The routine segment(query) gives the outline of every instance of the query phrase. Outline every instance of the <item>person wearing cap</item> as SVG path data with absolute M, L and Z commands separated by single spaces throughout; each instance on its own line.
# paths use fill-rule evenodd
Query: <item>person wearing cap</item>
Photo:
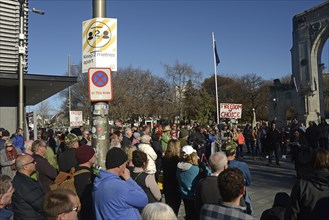
M 5 143 L 9 138 L 10 134 L 9 131 L 5 130 L 2 131 L 2 136 L 0 140 L 0 150 L 5 149 Z
M 163 150 L 163 152 L 165 152 L 167 148 L 168 141 L 170 140 L 170 135 L 171 129 L 169 125 L 168 125 L 163 128 L 163 132 L 161 136 L 161 143 Z
M 243 198 L 244 198 L 247 208 L 247 213 L 250 214 L 251 214 L 252 211 L 251 200 L 248 193 L 248 188 L 251 184 L 251 174 L 248 165 L 244 162 L 235 160 L 237 148 L 237 144 L 233 141 L 229 140 L 222 146 L 222 149 L 226 154 L 228 161 L 228 167 L 231 168 L 236 168 L 240 169 L 243 173 L 245 179 L 245 183 L 246 187 L 245 193 Z
M 181 129 L 180 132 L 179 136 L 180 146 L 184 146 L 188 145 L 188 142 L 189 134 L 188 130 L 184 129 Z
M 189 145 L 187 145 L 182 148 L 181 156 L 180 160 L 182 161 L 177 164 L 176 178 L 177 177 L 179 185 L 179 189 L 183 200 L 186 214 L 185 219 L 193 220 L 198 219 L 196 215 L 195 204 L 195 192 L 196 186 L 199 180 L 204 177 L 207 176 L 207 172 L 201 172 L 199 165 L 199 158 L 195 149 Z
M 14 146 L 13 141 L 10 139 L 9 139 L 4 143 L 5 149 L 0 150 L 0 165 L 2 174 L 8 175 L 11 179 L 12 178 L 14 177 L 16 173 L 16 169 L 15 162 L 17 157 L 22 153 L 20 149 Z
M 76 191 L 81 203 L 81 210 L 79 214 L 79 220 L 86 220 L 95 219 L 93 210 L 92 193 L 93 182 L 95 178 L 95 176 L 92 171 L 92 166 L 96 161 L 96 157 L 95 150 L 91 146 L 83 145 L 76 149 L 76 155 L 77 161 L 79 165 L 76 168 L 75 172 L 77 173 L 74 177 L 74 183 Z
M 62 153 L 59 155 L 58 159 L 59 171 L 68 172 L 70 171 L 72 167 L 76 167 L 78 164 L 76 157 L 76 150 L 79 146 L 79 140 L 77 135 L 71 133 L 65 136 L 65 138 L 66 150 Z
M 144 208 L 148 202 L 147 196 L 143 190 L 130 176 L 130 172 L 126 167 L 128 158 L 125 152 L 119 148 L 112 148 L 107 152 L 105 165 L 107 170 L 100 170 L 99 174 L 96 177 L 94 182 L 92 195 L 93 197 L 96 219 L 140 219 L 139 209 Z
M 57 171 L 47 160 L 44 156 L 45 156 L 47 150 L 47 146 L 45 141 L 41 140 L 35 140 L 32 144 L 32 148 L 33 156 L 32 156 L 36 162 L 37 177 L 39 182 L 41 183 L 44 193 L 49 193 L 50 189 L 49 185 L 54 181 L 57 175 Z

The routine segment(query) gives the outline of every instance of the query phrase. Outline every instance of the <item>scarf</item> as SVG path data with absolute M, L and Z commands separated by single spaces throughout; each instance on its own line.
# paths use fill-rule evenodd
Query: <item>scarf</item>
M 11 161 L 16 159 L 19 155 L 18 155 L 16 150 L 14 146 L 12 150 L 13 151 L 7 151 L 6 149 L 6 155 L 8 160 Z M 16 170 L 16 168 L 15 163 L 11 165 L 11 170 Z

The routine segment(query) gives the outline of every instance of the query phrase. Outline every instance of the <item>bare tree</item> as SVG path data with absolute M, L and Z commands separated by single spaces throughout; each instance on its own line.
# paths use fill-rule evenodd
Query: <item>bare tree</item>
M 164 65 L 165 71 L 167 75 L 175 90 L 174 102 L 177 103 L 178 113 L 180 117 L 181 118 L 182 118 L 183 112 L 183 106 L 184 92 L 185 92 L 188 81 L 190 81 L 195 85 L 199 84 L 200 76 L 201 78 L 201 73 L 194 70 L 193 69 L 191 65 L 185 64 L 180 64 L 177 60 L 176 63 L 172 66 L 166 64 Z
M 48 119 L 49 119 L 50 115 L 51 107 L 48 101 L 46 100 L 43 101 L 39 104 L 38 105 L 36 110 L 37 114 L 41 117 L 41 119 L 38 123 L 42 125 L 43 128 L 45 125 L 45 120 Z

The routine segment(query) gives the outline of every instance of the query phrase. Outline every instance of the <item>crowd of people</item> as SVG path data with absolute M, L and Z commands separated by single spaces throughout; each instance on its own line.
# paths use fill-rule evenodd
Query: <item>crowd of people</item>
M 83 127 L 72 129 L 69 133 L 55 132 L 51 129 L 39 131 L 37 139 L 24 141 L 22 129 L 18 128 L 12 137 L 7 130 L 0 128 L 0 219 L 43 219 L 177 219 L 181 204 L 184 203 L 185 219 L 252 219 L 253 208 L 249 190 L 252 180 L 248 164 L 242 160 L 248 154 L 254 160 L 267 160 L 267 165 L 272 166 L 273 157 L 277 166 L 290 155 L 295 164 L 298 181 L 293 188 L 290 196 L 280 192 L 276 195 L 273 207 L 264 211 L 261 219 L 297 219 L 329 219 L 329 214 L 326 207 L 329 202 L 329 163 L 328 140 L 329 126 L 324 119 L 318 125 L 314 122 L 310 122 L 307 128 L 294 119 L 289 127 L 279 129 L 274 121 L 269 123 L 261 122 L 252 127 L 248 124 L 242 127 L 236 125 L 190 126 L 167 125 L 150 127 L 146 125 L 138 127 L 131 126 L 112 128 L 109 134 L 110 140 L 104 168 L 98 169 L 95 149 L 92 145 L 92 134 Z M 74 184 L 75 190 L 63 189 L 52 190 L 51 187 L 60 172 L 71 173 L 74 167 Z

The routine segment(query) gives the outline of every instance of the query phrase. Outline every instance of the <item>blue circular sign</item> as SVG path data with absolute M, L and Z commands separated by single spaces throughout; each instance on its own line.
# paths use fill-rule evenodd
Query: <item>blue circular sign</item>
M 93 73 L 92 78 L 92 83 L 97 87 L 105 87 L 103 86 L 107 85 L 108 81 L 108 77 L 106 73 L 102 71 L 95 71 L 97 72 Z

